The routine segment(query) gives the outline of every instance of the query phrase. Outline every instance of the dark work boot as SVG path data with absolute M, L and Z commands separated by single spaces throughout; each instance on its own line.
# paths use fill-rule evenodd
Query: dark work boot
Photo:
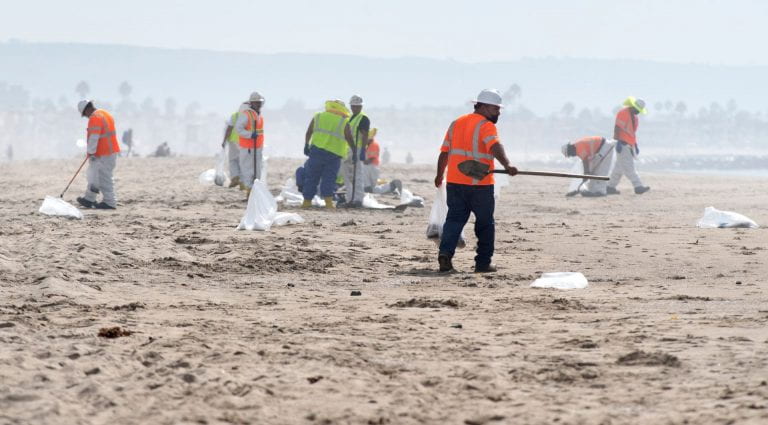
M 83 197 L 77 197 L 76 199 L 79 204 L 85 208 L 93 208 L 95 204 L 95 202 L 90 201 L 86 199 Z
M 497 270 L 496 266 L 492 264 L 488 264 L 482 265 L 476 264 L 474 270 L 475 273 L 489 273 L 496 272 Z
M 446 254 L 445 254 L 440 253 L 438 257 L 439 269 L 440 272 L 448 272 L 453 270 L 452 261 L 450 257 Z
M 113 210 L 114 210 L 117 208 L 109 205 L 104 202 L 101 202 L 94 205 L 95 210 L 96 209 Z
M 616 195 L 620 194 L 620 191 L 613 187 L 608 186 L 607 189 L 607 194 L 610 195 Z

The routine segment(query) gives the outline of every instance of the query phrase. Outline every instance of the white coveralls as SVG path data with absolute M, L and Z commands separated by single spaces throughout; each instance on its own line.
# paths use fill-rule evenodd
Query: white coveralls
M 230 179 L 234 179 L 236 177 L 241 178 L 241 173 L 239 163 L 239 157 L 240 153 L 239 144 L 239 135 L 235 130 L 236 121 L 239 116 L 239 113 L 234 113 L 227 125 L 232 127 L 230 137 L 226 142 L 229 173 L 230 175 Z M 231 140 L 233 137 L 235 140 Z
M 611 172 L 611 166 L 613 162 L 612 156 L 617 142 L 613 140 L 606 139 L 599 151 L 589 160 L 589 174 L 604 176 Z M 606 195 L 607 189 L 607 182 L 600 180 L 587 180 L 586 186 L 586 190 L 590 192 Z
M 87 151 L 90 155 L 88 168 L 86 172 L 87 182 L 87 186 L 84 197 L 88 201 L 93 202 L 97 202 L 97 196 L 100 192 L 103 198 L 103 202 L 112 207 L 117 207 L 117 200 L 114 188 L 113 174 L 116 164 L 118 153 L 102 156 L 92 156 L 96 151 L 99 135 L 95 134 L 89 137 L 87 144 Z
M 619 183 L 621 176 L 625 174 L 635 188 L 638 188 L 644 186 L 639 176 L 636 171 L 634 160 L 636 154 L 633 146 L 626 144 L 618 145 L 622 143 L 617 141 L 616 152 L 616 162 L 612 172 L 607 186 L 615 189 Z
M 239 148 L 239 168 L 241 181 L 246 187 L 251 188 L 254 180 L 254 156 L 255 154 L 260 176 L 263 175 L 263 148 L 251 149 Z M 248 121 L 248 115 L 242 111 L 238 115 L 234 130 L 240 137 L 249 138 L 253 138 L 253 132 L 246 129 Z
M 354 152 L 350 148 L 346 159 L 342 162 L 342 167 L 344 174 L 344 182 L 347 202 L 362 202 L 365 194 L 364 189 L 365 172 L 363 162 L 359 160 L 360 151 L 358 147 L 357 158 L 353 158 Z M 353 174 L 355 174 L 354 199 L 353 198 L 353 189 L 352 184 L 353 178 Z M 356 173 L 354 172 L 355 162 L 357 163 Z

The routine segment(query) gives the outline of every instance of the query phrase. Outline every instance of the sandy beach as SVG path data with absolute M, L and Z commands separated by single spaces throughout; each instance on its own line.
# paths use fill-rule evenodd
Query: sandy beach
M 45 195 L 58 195 L 79 164 L 79 159 L 2 163 L 0 203 L 0 424 L 693 424 L 768 424 L 768 237 L 765 229 L 699 229 L 694 225 L 706 206 L 738 212 L 768 226 L 765 204 L 768 180 L 762 178 L 643 174 L 652 191 L 637 197 L 623 180 L 622 195 L 602 199 L 564 198 L 567 181 L 515 176 L 496 205 L 496 274 L 472 274 L 475 239 L 470 225 L 466 231 L 469 245 L 454 257 L 457 274 L 437 274 L 436 247 L 424 234 L 434 192 L 432 166 L 391 165 L 382 174 L 401 178 L 407 188 L 427 199 L 426 208 L 405 211 L 285 209 L 302 215 L 307 222 L 263 232 L 235 231 L 246 205 L 242 192 L 198 183 L 197 175 L 214 164 L 207 158 L 134 158 L 118 160 L 116 175 L 118 211 L 86 211 L 82 221 L 43 216 L 37 212 Z M 528 287 L 542 272 L 582 272 L 591 283 L 587 289 L 564 291 Z M 299 161 L 271 160 L 269 184 L 275 194 Z M 74 204 L 86 184 L 82 174 L 64 198 Z M 131 334 L 113 339 L 98 336 L 101 328 L 119 327 Z M 381 202 L 397 203 L 384 195 Z

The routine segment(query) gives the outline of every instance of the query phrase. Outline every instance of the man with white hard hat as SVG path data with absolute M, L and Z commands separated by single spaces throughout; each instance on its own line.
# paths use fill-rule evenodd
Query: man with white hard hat
M 636 133 L 639 123 L 639 114 L 647 114 L 644 100 L 629 96 L 624 102 L 624 107 L 617 113 L 614 130 L 614 138 L 617 142 L 616 149 L 616 163 L 612 172 L 608 183 L 607 192 L 608 195 L 615 195 L 620 193 L 616 188 L 622 176 L 626 175 L 634 187 L 635 194 L 642 194 L 650 190 L 650 187 L 644 185 L 636 171 L 634 162 L 637 155 L 639 155 L 639 149 L 637 143 Z
M 78 103 L 78 110 L 82 117 L 88 117 L 87 134 L 87 156 L 89 160 L 89 166 L 87 172 L 87 188 L 83 197 L 77 197 L 77 203 L 86 208 L 106 209 L 111 210 L 116 209 L 117 200 L 114 188 L 113 177 L 117 156 L 120 151 L 113 117 L 105 110 L 95 108 L 91 100 L 83 100 Z M 102 196 L 102 201 L 97 203 L 97 197 L 100 192 Z
M 451 123 L 446 133 L 437 164 L 437 171 L 434 183 L 437 188 L 443 185 L 445 175 L 448 212 L 443 226 L 438 256 L 439 270 L 443 272 L 451 271 L 453 267 L 452 259 L 463 229 L 471 214 L 475 214 L 475 231 L 478 241 L 475 259 L 474 272 L 493 272 L 497 269 L 491 262 L 494 249 L 495 230 L 494 215 L 495 202 L 494 191 L 494 179 L 492 173 L 479 180 L 464 174 L 460 171 L 458 165 L 466 160 L 474 160 L 486 164 L 492 172 L 494 168 L 494 158 L 499 161 L 509 175 L 513 176 L 517 174 L 517 169 L 511 165 L 499 140 L 496 126 L 502 106 L 502 96 L 496 89 L 486 89 L 481 91 L 474 102 L 474 112 L 460 117 Z
M 250 196 L 250 191 L 253 185 L 254 179 L 260 179 L 263 168 L 264 122 L 263 117 L 260 111 L 265 100 L 263 96 L 257 92 L 253 92 L 248 99 L 247 106 L 241 110 L 235 125 L 235 130 L 239 137 L 239 145 L 240 149 L 239 160 L 239 164 L 241 177 L 240 188 L 247 192 L 246 197 Z
M 350 99 L 350 107 L 352 115 L 349 120 L 349 125 L 353 135 L 354 143 L 352 148 L 343 162 L 342 166 L 344 177 L 347 207 L 357 208 L 362 207 L 362 201 L 364 197 L 364 174 L 363 163 L 370 127 L 370 120 L 365 113 L 362 112 L 363 106 L 363 99 L 358 95 L 353 95 Z
M 241 174 L 239 162 L 240 149 L 239 144 L 240 135 L 235 130 L 235 126 L 240 116 L 245 109 L 249 108 L 249 102 L 243 102 L 240 106 L 237 111 L 232 114 L 227 122 L 226 128 L 222 144 L 222 148 L 227 147 L 228 164 L 230 179 L 230 188 L 241 186 Z

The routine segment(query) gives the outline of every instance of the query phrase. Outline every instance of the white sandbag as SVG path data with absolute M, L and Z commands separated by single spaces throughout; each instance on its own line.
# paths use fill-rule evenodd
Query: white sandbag
M 40 213 L 53 216 L 59 216 L 76 219 L 83 219 L 84 217 L 81 211 L 77 208 L 58 197 L 46 196 L 39 210 Z
M 214 169 L 208 169 L 200 174 L 198 179 L 201 184 L 206 185 L 210 185 L 214 184 L 216 175 L 216 170 Z
M 400 197 L 400 205 L 407 205 L 411 207 L 417 207 L 424 208 L 424 198 L 420 196 L 416 196 L 409 190 L 403 187 Z
M 705 208 L 703 216 L 697 223 L 697 227 L 702 228 L 758 228 L 759 226 L 756 222 L 745 216 L 734 212 L 717 210 L 712 206 Z
M 585 289 L 588 285 L 588 281 L 582 273 L 574 272 L 555 272 L 551 273 L 543 273 L 541 277 L 533 282 L 529 287 L 538 288 L 573 289 Z
M 303 202 L 303 195 L 300 193 L 293 177 L 290 177 L 285 181 L 280 193 L 275 198 L 276 203 L 282 203 L 289 206 L 300 206 Z M 324 201 L 317 195 L 315 195 L 312 201 L 313 206 L 321 207 L 325 206 Z
M 299 224 L 304 223 L 305 220 L 298 214 L 294 213 L 282 212 L 277 212 L 273 220 L 273 225 L 277 226 L 281 226 L 291 224 Z
M 436 189 L 436 194 L 431 211 L 426 232 L 427 238 L 439 244 L 443 228 L 448 212 L 446 188 L 446 184 L 444 182 L 440 187 Z M 463 230 L 457 247 L 463 247 L 466 245 Z
M 362 201 L 363 208 L 376 209 L 393 209 L 395 206 L 380 203 L 374 196 L 374 195 L 370 193 L 366 193 Z
M 241 230 L 253 230 L 268 231 L 274 225 L 279 226 L 288 224 L 301 223 L 305 220 L 297 214 L 287 213 L 281 213 L 278 216 L 277 207 L 277 203 L 265 184 L 259 180 L 255 180 L 252 188 L 245 213 L 236 229 Z

